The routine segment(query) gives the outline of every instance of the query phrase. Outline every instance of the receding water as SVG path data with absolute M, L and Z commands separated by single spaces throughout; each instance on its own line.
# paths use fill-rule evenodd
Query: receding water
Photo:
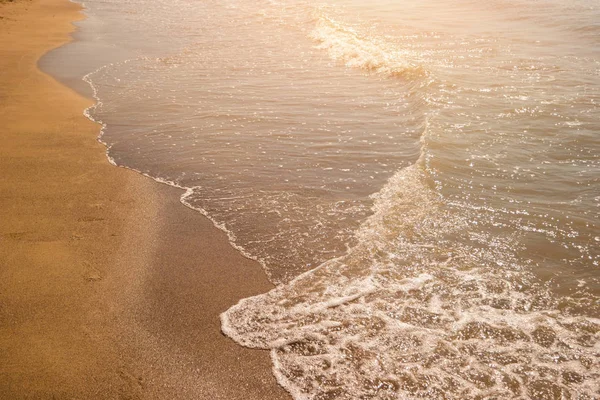
M 232 244 L 262 265 L 276 288 L 267 294 L 244 300 L 222 315 L 223 331 L 244 346 L 271 349 L 275 375 L 296 399 L 506 399 L 591 399 L 600 397 L 600 8 L 596 1 L 442 0 L 297 0 L 149 1 L 93 0 L 86 3 L 90 20 L 81 30 L 103 53 L 85 79 L 94 89 L 98 102 L 88 116 L 104 124 L 102 137 L 112 161 L 186 190 L 182 202 L 206 215 L 229 234 Z

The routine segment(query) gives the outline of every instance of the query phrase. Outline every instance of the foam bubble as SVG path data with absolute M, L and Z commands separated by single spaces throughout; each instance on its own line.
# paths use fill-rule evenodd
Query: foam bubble
M 423 66 L 411 64 L 403 53 L 389 44 L 384 43 L 359 32 L 353 28 L 338 22 L 324 14 L 317 12 L 317 24 L 310 37 L 319 43 L 318 47 L 327 51 L 332 59 L 344 62 L 347 67 L 356 68 L 390 77 L 396 77 L 410 79 L 421 78 L 427 75 Z
M 453 214 L 427 185 L 427 175 L 418 163 L 398 173 L 375 198 L 375 212 L 358 231 L 359 244 L 342 257 L 331 261 L 266 294 L 243 300 L 221 316 L 223 332 L 244 346 L 271 349 L 275 377 L 296 399 L 417 398 L 473 399 L 478 398 L 593 398 L 600 388 L 599 355 L 600 320 L 568 312 L 569 298 L 556 298 L 510 255 L 511 238 L 494 238 L 500 244 L 481 253 L 469 239 L 468 216 Z

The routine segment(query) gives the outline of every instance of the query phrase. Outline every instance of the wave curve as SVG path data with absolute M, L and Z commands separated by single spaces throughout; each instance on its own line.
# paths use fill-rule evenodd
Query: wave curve
M 316 26 L 309 36 L 318 43 L 317 47 L 327 51 L 330 57 L 335 60 L 343 62 L 347 67 L 361 69 L 368 72 L 396 78 L 401 78 L 409 80 L 427 77 L 427 72 L 423 66 L 413 64 L 408 61 L 405 53 L 384 42 L 375 39 L 357 31 L 353 28 L 338 22 L 322 13 L 317 12 L 317 21 Z

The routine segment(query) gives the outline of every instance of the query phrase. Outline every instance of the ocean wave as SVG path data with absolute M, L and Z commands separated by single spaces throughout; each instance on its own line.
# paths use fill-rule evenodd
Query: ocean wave
M 348 67 L 360 69 L 368 72 L 390 77 L 410 80 L 422 78 L 427 76 L 427 72 L 423 66 L 413 64 L 407 60 L 407 55 L 392 45 L 375 37 L 371 37 L 350 26 L 339 22 L 317 10 L 316 15 L 316 26 L 309 36 L 318 43 L 317 47 L 327 51 L 331 58 L 344 63 Z
M 553 294 L 515 254 L 520 247 L 519 238 L 513 231 L 503 236 L 476 227 L 473 222 L 485 221 L 485 211 L 453 206 L 437 193 L 426 163 L 427 147 L 425 142 L 418 163 L 397 172 L 374 198 L 373 212 L 356 232 L 356 242 L 344 256 L 330 260 L 265 294 L 244 300 L 221 315 L 223 332 L 247 347 L 270 349 L 276 378 L 297 399 L 415 398 L 444 399 L 522 398 L 539 399 L 568 398 L 593 399 L 600 390 L 599 353 L 600 321 L 586 316 L 585 307 L 598 301 L 597 297 L 575 299 Z M 423 67 L 413 65 L 407 55 L 390 44 L 321 15 L 311 35 L 332 58 L 371 74 L 410 80 L 429 75 Z M 201 186 L 185 187 L 173 180 L 154 176 L 154 180 L 184 189 L 182 202 L 206 215 L 236 243 L 237 238 L 215 214 L 193 199 L 204 196 Z M 99 117 L 103 105 L 94 87 L 95 107 L 85 111 L 89 118 L 106 127 Z M 164 58 L 157 60 L 162 66 L 178 60 Z M 243 254 L 256 259 L 243 246 L 236 246 Z M 298 213 L 306 220 L 306 207 Z M 423 142 L 429 137 L 425 130 Z
M 421 156 L 415 164 L 397 172 L 374 197 L 373 214 L 365 220 L 355 234 L 357 244 L 341 257 L 332 259 L 265 294 L 242 300 L 221 315 L 222 331 L 244 347 L 270 349 L 276 379 L 297 399 L 469 399 L 502 398 L 553 399 L 568 398 L 593 399 L 600 390 L 598 351 L 600 347 L 600 320 L 588 316 L 585 310 L 599 300 L 594 296 L 573 298 L 555 293 L 535 275 L 518 254 L 523 249 L 518 232 L 499 232 L 479 225 L 485 218 L 485 211 L 456 206 L 442 197 L 429 170 L 427 141 L 430 133 L 425 129 Z M 430 76 L 424 67 L 410 63 L 410 56 L 393 45 L 333 19 L 319 10 L 311 36 L 330 57 L 349 67 L 390 78 L 417 80 Z
M 600 389 L 597 353 L 599 349 L 600 321 L 571 313 L 575 300 L 555 297 L 518 262 L 512 250 L 518 243 L 511 237 L 473 237 L 482 234 L 469 228 L 469 215 L 460 215 L 448 208 L 428 183 L 427 173 L 422 161 L 395 174 L 375 199 L 374 214 L 361 227 L 357 235 L 360 243 L 343 257 L 331 260 L 268 293 L 243 300 L 221 315 L 223 332 L 244 346 L 271 350 L 276 378 L 297 399 L 415 398 L 444 399 L 519 398 L 569 398 L 592 399 Z

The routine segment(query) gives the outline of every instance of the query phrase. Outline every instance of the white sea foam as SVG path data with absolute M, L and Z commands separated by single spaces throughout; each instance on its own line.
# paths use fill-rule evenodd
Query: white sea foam
M 394 47 L 390 44 L 367 35 L 347 25 L 340 23 L 321 11 L 315 11 L 317 22 L 315 29 L 310 34 L 311 38 L 318 42 L 318 47 L 327 51 L 332 59 L 343 62 L 347 67 L 356 68 L 390 77 L 400 77 L 408 79 L 420 78 L 426 75 L 425 69 L 421 66 L 410 62 L 407 54 L 401 50 Z
M 266 294 L 243 300 L 221 316 L 223 332 L 244 346 L 270 349 L 276 378 L 296 399 L 419 398 L 445 398 L 460 399 L 483 398 L 593 398 L 600 388 L 598 361 L 600 320 L 569 315 L 536 280 L 507 253 L 511 243 L 499 243 L 484 253 L 459 239 L 468 235 L 468 224 L 463 216 L 452 215 L 426 184 L 426 174 L 419 163 L 398 173 L 376 197 L 375 214 L 360 227 L 358 245 L 345 256 L 331 261 Z M 501 269 L 490 267 L 492 258 L 505 266 Z M 570 300 L 562 298 L 563 306 Z
M 100 108 L 102 107 L 102 103 L 98 95 L 98 91 L 91 78 L 95 74 L 110 66 L 111 64 L 101 67 L 85 75 L 82 80 L 88 84 L 92 90 L 92 95 L 95 103 L 83 111 L 83 115 L 91 121 L 100 125 L 100 131 L 97 140 L 104 145 L 106 149 L 105 153 L 108 160 L 112 165 L 117 166 L 115 160 L 109 155 L 110 145 L 102 140 L 102 137 L 107 127 L 107 126 L 102 120 L 94 118 L 94 113 Z

